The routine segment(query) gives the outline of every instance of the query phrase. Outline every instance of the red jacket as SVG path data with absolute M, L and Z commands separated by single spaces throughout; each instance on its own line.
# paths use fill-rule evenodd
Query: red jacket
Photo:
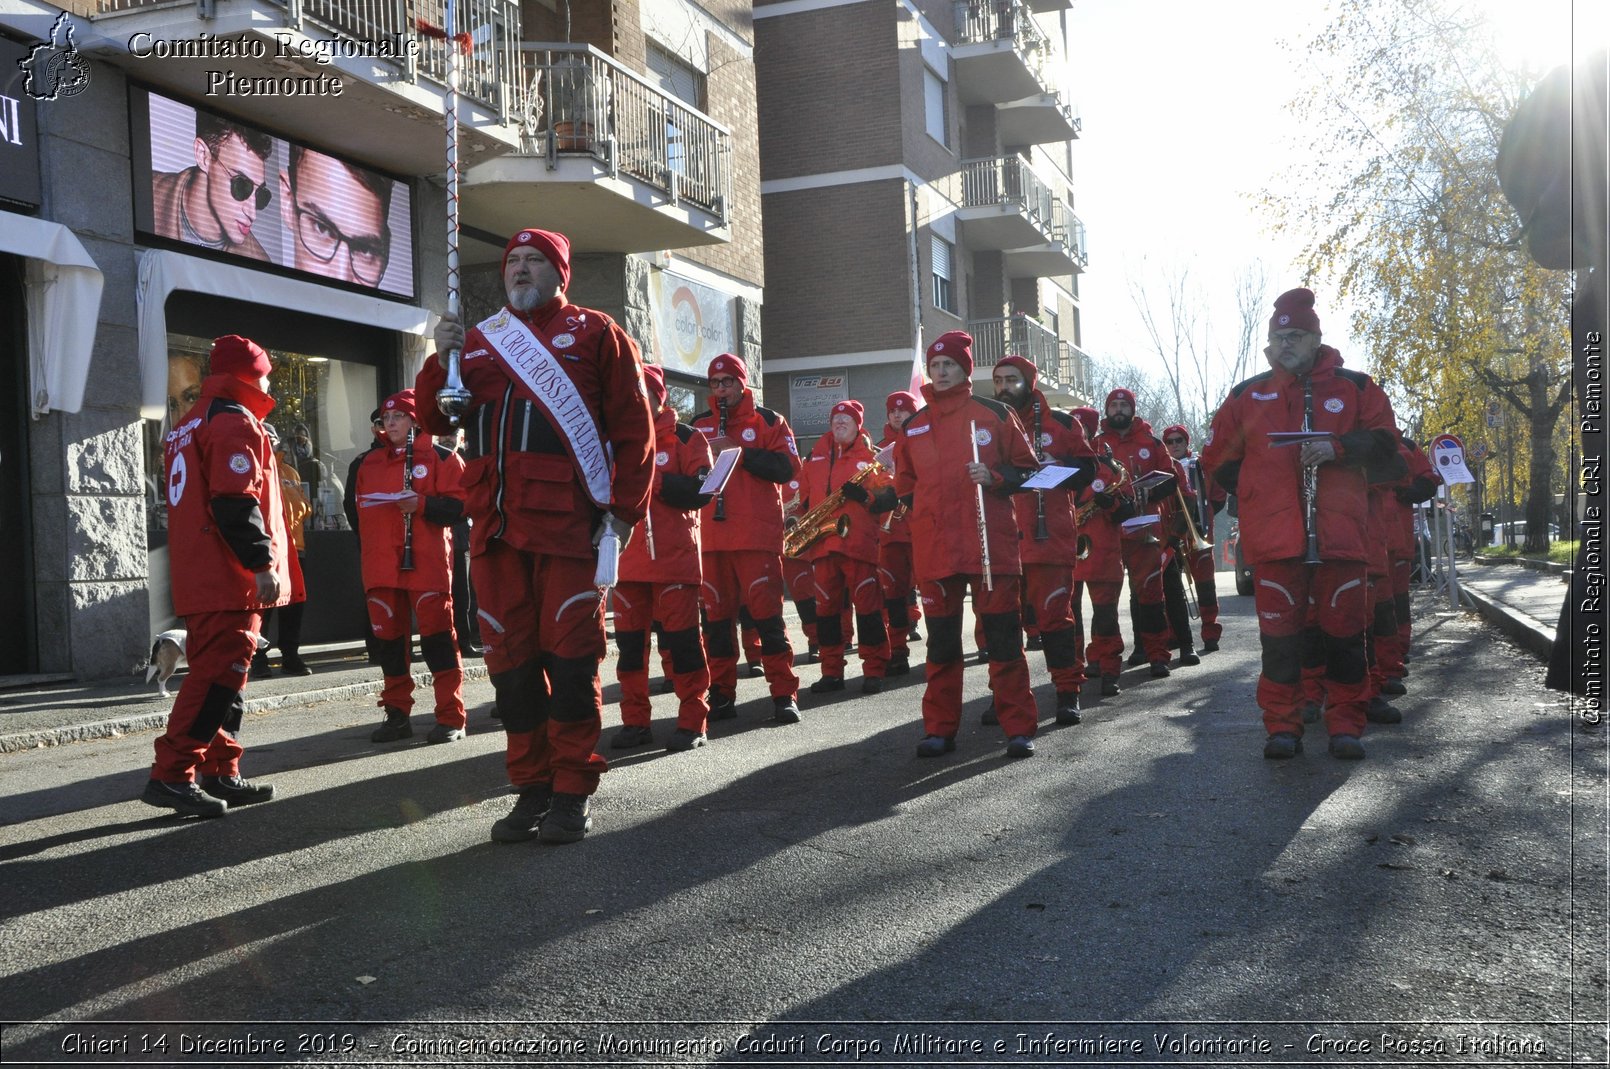
M 746 389 L 738 402 L 730 407 L 726 419 L 726 442 L 720 440 L 720 420 L 714 400 L 709 411 L 697 417 L 692 424 L 710 441 L 713 455 L 732 445 L 744 449 L 740 464 L 728 480 L 719 501 L 723 519 L 716 520 L 717 500 L 703 510 L 701 530 L 703 552 L 746 550 L 780 553 L 783 535 L 783 489 L 800 476 L 801 464 L 795 439 L 784 417 L 754 403 L 752 391 Z
M 1020 555 L 1023 562 L 1065 565 L 1072 563 L 1078 551 L 1078 532 L 1074 519 L 1074 499 L 1078 489 L 1095 477 L 1095 454 L 1080 425 L 1070 414 L 1052 409 L 1038 390 L 1033 390 L 1027 399 L 1025 408 L 1016 413 L 1032 439 L 1034 435 L 1034 405 L 1037 401 L 1041 407 L 1038 455 L 1042 454 L 1047 462 L 1080 468 L 1069 488 L 1040 493 L 1025 492 L 1014 497 L 1013 503 L 1020 534 Z M 1039 527 L 1040 499 L 1043 503 L 1048 539 L 1041 541 L 1036 538 Z
M 1214 479 L 1239 497 L 1240 540 L 1244 559 L 1250 564 L 1276 560 L 1302 559 L 1306 553 L 1300 446 L 1271 446 L 1268 432 L 1302 430 L 1304 418 L 1304 387 L 1302 381 L 1277 367 L 1235 386 L 1214 417 L 1201 460 Z M 1316 510 L 1320 558 L 1329 561 L 1368 561 L 1368 507 L 1365 467 L 1391 470 L 1398 464 L 1394 415 L 1387 395 L 1368 375 L 1344 368 L 1337 350 L 1321 345 L 1312 373 L 1313 429 L 1336 435 L 1338 460 L 1318 466 Z
M 464 420 L 469 445 L 464 482 L 468 515 L 473 520 L 471 553 L 479 555 L 494 537 L 523 552 L 587 559 L 596 556 L 591 542 L 599 514 L 551 419 L 535 406 L 528 421 L 524 406 L 529 396 L 477 328 L 468 330 L 462 360 L 462 378 L 473 399 Z M 642 383 L 641 360 L 636 343 L 605 314 L 565 303 L 561 294 L 528 316 L 507 309 L 546 343 L 592 415 L 601 439 L 612 448 L 611 510 L 618 519 L 634 524 L 644 516 L 653 470 L 653 419 Z M 420 425 L 429 432 L 445 436 L 453 425 L 437 410 L 435 395 L 445 382 L 446 372 L 434 358 L 428 359 L 416 378 Z
M 1153 432 L 1150 423 L 1136 416 L 1123 432 L 1115 431 L 1105 418 L 1101 423 L 1102 429 L 1094 443 L 1097 450 L 1109 449 L 1114 459 L 1125 467 L 1129 475 L 1129 484 L 1132 488 L 1137 480 L 1151 472 L 1172 473 L 1182 491 L 1190 495 L 1183 468 L 1169 454 L 1164 444 Z M 1174 491 L 1170 489 L 1150 500 L 1146 506 L 1135 511 L 1134 515 L 1156 515 L 1161 517 L 1160 525 L 1152 528 L 1150 533 L 1163 540 L 1167 540 L 1176 506 Z M 1146 531 L 1125 531 L 1120 524 L 1119 531 L 1124 541 L 1144 538 Z M 1195 500 L 1192 494 L 1187 502 Z
M 405 515 L 392 503 L 365 505 L 364 495 L 397 493 L 403 489 L 406 446 L 392 446 L 388 443 L 365 454 L 357 469 L 355 494 L 358 506 L 362 575 L 364 590 L 389 589 L 450 592 L 452 587 L 451 564 L 451 527 L 463 514 L 465 464 L 460 456 L 443 446 L 437 447 L 429 434 L 417 433 L 413 445 L 412 489 L 424 502 L 412 519 L 413 571 L 401 571 L 405 526 Z
M 655 479 L 648 518 L 638 524 L 620 559 L 620 581 L 661 584 L 702 582 L 701 560 L 701 508 L 708 500 L 697 492 L 713 461 L 706 439 L 691 426 L 677 422 L 675 410 L 665 405 L 656 416 Z M 654 558 L 650 559 L 647 534 L 647 525 L 652 524 Z
M 1074 576 L 1076 580 L 1094 582 L 1122 582 L 1124 573 L 1121 538 L 1118 515 L 1128 515 L 1127 499 L 1120 485 L 1120 472 L 1116 470 L 1116 463 L 1104 451 L 1095 459 L 1094 480 L 1075 495 L 1074 504 L 1076 518 L 1082 512 L 1086 518 L 1078 526 L 1078 535 L 1086 552 L 1084 559 L 1075 559 Z
M 897 544 L 909 544 L 911 540 L 909 510 L 897 507 L 895 511 L 880 516 L 880 545 Z M 895 443 L 902 434 L 891 425 L 886 423 L 883 433 L 883 437 L 876 447 L 876 452 L 880 452 Z
M 174 611 L 179 616 L 211 612 L 252 612 L 290 603 L 293 586 L 290 559 L 294 554 L 285 524 L 280 484 L 270 441 L 260 422 L 274 407 L 273 397 L 231 375 L 219 374 L 205 378 L 200 398 L 165 439 L 166 488 L 169 510 L 169 543 Z M 280 597 L 268 604 L 257 597 L 255 573 L 272 570 L 279 578 Z
M 1395 559 L 1411 559 L 1419 552 L 1415 532 L 1415 504 L 1433 499 L 1444 480 L 1418 445 L 1400 437 L 1400 453 L 1408 468 L 1405 478 L 1395 486 L 1393 493 L 1393 519 L 1391 552 Z
M 802 512 L 824 500 L 874 462 L 874 452 L 863 434 L 840 452 L 830 432 L 819 439 L 803 466 L 802 477 Z M 839 553 L 854 560 L 876 564 L 882 516 L 871 512 L 868 505 L 847 499 L 833 514 L 834 523 L 842 516 L 847 516 L 850 522 L 849 537 L 841 539 L 835 531 L 813 544 L 805 553 L 806 560 L 817 561 L 832 553 Z M 860 485 L 872 496 L 891 483 L 889 476 L 880 473 L 866 478 Z
M 991 468 L 995 480 L 983 495 L 992 574 L 1021 575 L 1016 517 L 1009 496 L 1038 465 L 1020 424 L 1006 404 L 974 396 L 970 381 L 938 394 L 929 383 L 921 389 L 927 404 L 908 421 L 895 452 L 896 494 L 909 499 L 915 576 L 920 582 L 958 575 L 982 574 L 976 486 L 965 471 L 974 456 L 969 422 L 976 422 L 979 460 Z

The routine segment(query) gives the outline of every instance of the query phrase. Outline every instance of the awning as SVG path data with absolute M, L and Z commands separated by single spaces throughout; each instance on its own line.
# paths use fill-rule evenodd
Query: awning
M 93 347 L 103 285 L 103 275 L 76 236 L 65 225 L 10 213 L 0 213 L 0 251 L 24 257 L 28 331 L 30 408 L 36 417 L 53 410 L 76 413 L 80 410 Z
M 168 374 L 168 335 L 165 307 L 169 295 L 177 290 L 196 292 L 424 336 L 434 315 L 423 308 L 164 250 L 148 250 L 141 255 L 137 290 L 142 418 L 161 420 L 166 414 Z

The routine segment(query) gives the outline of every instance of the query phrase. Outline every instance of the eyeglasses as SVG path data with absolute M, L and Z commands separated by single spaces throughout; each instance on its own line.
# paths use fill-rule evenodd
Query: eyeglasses
M 739 381 L 736 377 L 727 376 L 723 377 L 712 378 L 708 380 L 710 387 L 720 389 L 730 388 L 737 385 Z
M 1187 439 L 1180 437 L 1170 437 L 1164 439 L 1165 444 L 1171 445 L 1176 444 L 1187 444 Z
M 248 200 L 255 190 L 256 196 L 255 207 L 260 211 L 266 208 L 271 201 L 272 193 L 267 183 L 257 183 L 244 174 L 231 171 L 229 190 L 234 200 L 241 202 Z
M 348 236 L 320 212 L 297 205 L 296 212 L 298 238 L 305 249 L 319 261 L 328 263 L 334 259 L 343 243 L 348 247 L 353 273 L 357 280 L 366 285 L 377 285 L 384 273 L 389 256 L 389 229 L 383 228 L 379 235 Z

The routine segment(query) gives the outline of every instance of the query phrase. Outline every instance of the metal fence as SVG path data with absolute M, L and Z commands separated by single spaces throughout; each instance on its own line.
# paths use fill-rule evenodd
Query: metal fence
M 625 173 L 664 192 L 674 204 L 685 200 L 727 219 L 731 134 L 708 117 L 591 46 L 578 44 L 527 43 L 522 48 L 520 73 L 521 105 L 517 115 L 521 125 L 523 152 L 547 157 L 552 168 L 560 154 L 588 154 L 616 171 Z
M 978 44 L 992 41 L 1012 40 L 1014 49 L 1024 60 L 1042 86 L 1049 91 L 1053 89 L 1046 76 L 1045 64 L 1052 51 L 1051 42 L 1032 17 L 1027 5 L 1018 0 L 956 0 L 954 11 L 958 45 Z

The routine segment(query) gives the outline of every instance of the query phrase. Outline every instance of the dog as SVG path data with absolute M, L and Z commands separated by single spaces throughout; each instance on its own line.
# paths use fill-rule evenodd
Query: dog
M 159 685 L 159 692 L 162 699 L 171 697 L 167 684 L 178 669 L 188 667 L 185 650 L 188 632 L 184 629 L 172 629 L 158 634 L 153 641 L 146 669 L 146 684 L 156 679 Z M 260 633 L 256 638 L 258 652 L 266 650 L 270 644 Z

